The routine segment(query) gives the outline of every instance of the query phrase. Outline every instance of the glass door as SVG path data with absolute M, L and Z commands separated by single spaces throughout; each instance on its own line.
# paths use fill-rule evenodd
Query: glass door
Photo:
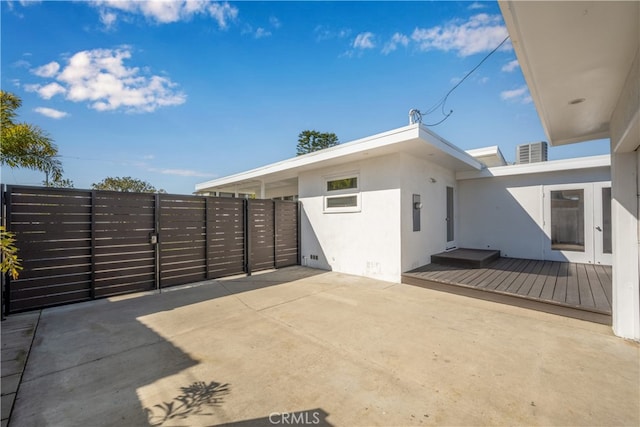
M 584 263 L 597 263 L 610 265 L 612 260 L 611 253 L 611 187 L 609 182 L 593 183 L 544 186 L 544 203 L 545 259 L 551 260 Z
M 455 202 L 454 191 L 454 187 L 447 186 L 446 189 L 446 241 L 447 239 L 446 248 L 449 249 L 456 247 L 455 240 L 455 225 L 454 206 Z
M 607 183 L 599 183 L 593 184 L 594 206 L 594 259 L 596 264 L 612 265 L 612 233 L 611 210 L 611 185 L 608 181 Z

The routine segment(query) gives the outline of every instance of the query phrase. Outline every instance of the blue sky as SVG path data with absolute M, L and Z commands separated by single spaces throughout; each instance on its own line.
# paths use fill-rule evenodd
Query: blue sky
M 107 0 L 86 2 L 52 1 L 1 1 L 1 87 L 23 98 L 19 119 L 39 126 L 50 134 L 58 146 L 66 176 L 82 189 L 109 176 L 133 176 L 172 193 L 192 194 L 194 184 L 295 156 L 298 133 L 307 129 L 336 133 L 342 143 L 408 124 L 408 113 L 413 107 L 426 112 L 508 35 L 496 2 L 244 2 Z M 510 43 L 506 43 L 450 95 L 445 106 L 422 119 L 427 124 L 439 122 L 450 109 L 454 113 L 443 123 L 430 128 L 464 150 L 498 144 L 508 161 L 514 161 L 516 145 L 546 139 Z M 608 153 L 607 140 L 549 149 L 550 160 Z M 42 173 L 2 168 L 2 183 L 38 185 L 44 178 Z

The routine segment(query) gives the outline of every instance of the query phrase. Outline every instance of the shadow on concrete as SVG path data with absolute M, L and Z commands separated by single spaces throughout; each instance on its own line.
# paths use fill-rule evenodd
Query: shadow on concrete
M 208 384 L 202 381 L 198 381 L 188 386 L 180 388 L 181 393 L 170 401 L 155 405 L 151 408 L 144 408 L 151 426 L 160 426 L 166 422 L 172 420 L 181 420 L 186 419 L 193 415 L 210 415 L 212 410 L 222 405 L 225 396 L 230 393 L 230 388 L 229 384 L 221 384 L 213 381 Z
M 193 327 L 208 327 L 203 312 L 206 308 L 198 303 L 267 287 L 281 285 L 325 272 L 297 266 L 245 277 L 211 281 L 189 287 L 150 295 L 123 297 L 99 300 L 43 310 L 40 319 L 10 421 L 11 427 L 46 425 L 82 426 L 93 425 L 161 425 L 170 420 L 180 420 L 191 415 L 214 411 L 216 407 L 224 404 L 224 396 L 232 392 L 231 385 L 216 376 L 214 366 L 210 378 L 190 378 L 191 384 L 180 388 L 180 392 L 173 400 L 158 396 L 171 396 L 172 376 L 202 363 L 196 356 L 187 353 L 156 331 L 157 323 L 145 324 L 151 315 L 154 321 L 171 322 L 161 324 L 161 331 L 179 334 Z M 243 306 L 239 302 L 228 314 L 235 315 Z M 161 403 L 150 408 L 146 407 L 156 396 Z M 153 316 L 168 311 L 173 312 L 171 317 Z M 153 389 L 162 378 L 164 386 L 159 390 Z M 180 310 L 188 306 L 190 310 Z

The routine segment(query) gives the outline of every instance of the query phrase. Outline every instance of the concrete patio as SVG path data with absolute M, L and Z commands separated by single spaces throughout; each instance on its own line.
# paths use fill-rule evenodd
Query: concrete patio
M 225 424 L 235 426 L 310 424 L 339 426 L 404 425 L 640 425 L 640 345 L 615 337 L 608 326 L 411 286 L 298 267 L 293 267 L 247 277 L 210 281 L 190 287 L 154 294 L 98 301 L 42 310 L 8 426 L 205 426 Z

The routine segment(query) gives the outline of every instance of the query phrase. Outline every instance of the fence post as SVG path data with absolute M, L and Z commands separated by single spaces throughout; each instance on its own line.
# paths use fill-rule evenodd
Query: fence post
M 273 227 L 274 231 L 273 236 L 273 268 L 278 268 L 277 261 L 277 253 L 278 231 L 278 224 L 279 226 L 278 216 L 277 201 L 273 200 L 272 199 L 273 222 Z
M 250 218 L 250 209 L 249 205 L 251 200 L 245 199 L 243 202 L 244 215 L 245 245 L 245 273 L 249 276 L 251 276 L 252 268 L 251 261 L 252 263 L 251 254 L 251 241 Z
M 91 190 L 91 232 L 91 273 L 90 296 L 91 299 L 95 299 L 95 292 L 96 270 L 96 190 Z
M 155 286 L 156 290 L 161 291 L 161 281 L 160 277 L 161 273 L 160 266 L 160 247 L 161 243 L 160 228 L 160 193 L 155 193 L 154 198 L 154 232 L 156 236 L 156 240 L 154 245 L 155 265 Z
M 210 277 L 210 264 L 209 260 L 210 248 L 209 229 L 210 229 L 209 225 L 210 217 L 209 213 L 210 201 L 208 196 L 204 196 L 205 206 L 204 218 L 205 228 L 204 232 L 205 238 L 205 278 L 208 280 Z
M 297 245 L 297 265 L 302 265 L 301 258 L 302 260 L 301 250 L 301 228 L 302 208 L 301 201 L 297 201 L 296 203 L 297 213 L 296 211 L 297 217 L 296 231 Z
M 10 185 L 6 187 L 6 192 L 7 193 L 3 192 L 4 198 L 4 223 L 6 231 L 10 231 L 11 225 L 11 212 L 12 186 Z M 11 288 L 11 277 L 8 273 L 3 275 L 5 282 L 3 287 L 2 285 L 2 292 L 4 295 L 4 303 L 3 305 L 4 315 L 8 315 L 10 313 L 11 305 L 11 296 L 10 292 Z
M 5 278 L 6 274 L 0 273 L 0 317 L 3 321 L 5 318 L 5 309 L 4 305 L 5 301 Z M 0 188 L 0 225 L 6 226 L 5 217 L 5 185 L 1 183 Z

